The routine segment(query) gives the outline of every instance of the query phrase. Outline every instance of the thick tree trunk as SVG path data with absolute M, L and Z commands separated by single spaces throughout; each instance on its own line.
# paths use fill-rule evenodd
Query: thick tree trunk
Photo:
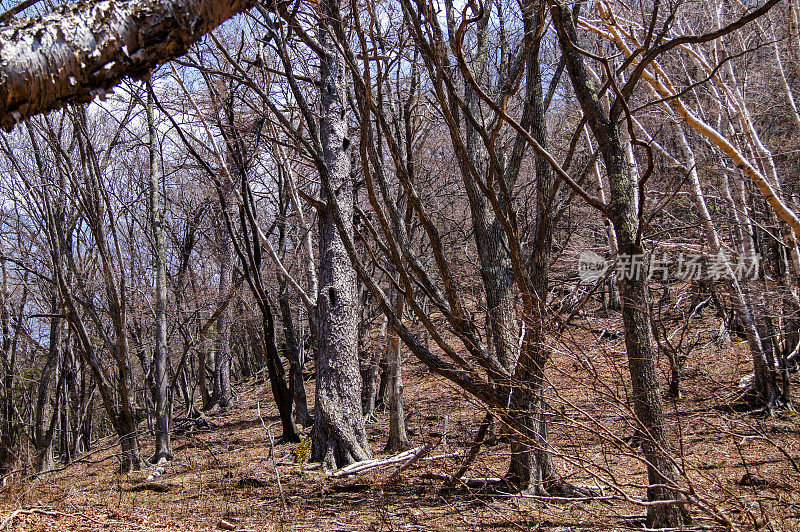
M 166 274 L 166 247 L 164 231 L 164 204 L 161 198 L 161 191 L 163 178 L 159 159 L 160 153 L 153 113 L 153 105 L 152 86 L 148 83 L 146 108 L 149 142 L 150 172 L 150 216 L 155 248 L 156 285 L 155 290 L 156 299 L 155 312 L 155 346 L 153 360 L 153 382 L 152 393 L 155 406 L 155 452 L 149 460 L 153 463 L 172 458 L 170 435 L 171 415 L 171 392 L 168 380 L 169 355 L 167 345 L 166 302 L 167 297 Z
M 527 328 L 518 366 L 514 376 L 514 385 L 511 391 L 508 413 L 511 430 L 511 459 L 506 479 L 517 490 L 533 494 L 548 494 L 558 481 L 548 448 L 549 443 L 543 396 L 544 369 L 549 357 L 544 342 L 544 335 L 538 332 L 535 324 L 531 322 Z
M 134 412 L 129 408 L 124 408 L 117 421 L 118 429 L 122 453 L 120 468 L 120 472 L 127 473 L 141 469 L 142 465 L 137 434 L 137 425 Z
M 336 226 L 334 216 L 329 207 L 319 212 L 319 293 L 317 303 L 317 370 L 316 397 L 312 443 L 312 460 L 322 462 L 326 468 L 341 467 L 350 463 L 370 458 L 372 454 L 367 441 L 360 398 L 361 382 L 357 349 L 357 296 L 356 275 Z M 335 24 L 342 23 L 338 0 L 322 0 L 321 7 L 324 20 L 319 29 L 319 41 L 324 51 L 320 66 L 320 85 L 321 115 L 320 130 L 325 166 L 323 179 L 327 179 L 340 207 L 345 231 L 352 235 L 353 201 L 353 184 L 350 178 L 351 160 L 346 97 L 346 67 L 344 59 L 333 42 L 326 23 Z
M 534 297 L 528 299 L 524 311 L 526 322 L 520 354 L 513 378 L 514 386 L 511 391 L 509 415 L 515 418 L 512 428 L 511 461 L 507 477 L 518 489 L 541 495 L 556 488 L 558 480 L 548 447 L 549 443 L 543 389 L 545 367 L 549 358 L 544 320 L 548 290 L 553 234 L 553 208 L 550 200 L 553 193 L 553 174 L 551 166 L 540 154 L 535 153 L 537 206 L 532 249 L 527 272 Z M 539 32 L 543 21 L 536 3 L 526 2 L 523 7 L 526 38 L 531 46 L 527 60 L 526 80 L 528 127 L 532 137 L 543 147 L 548 145 L 546 114 L 544 107 L 538 39 L 534 38 Z

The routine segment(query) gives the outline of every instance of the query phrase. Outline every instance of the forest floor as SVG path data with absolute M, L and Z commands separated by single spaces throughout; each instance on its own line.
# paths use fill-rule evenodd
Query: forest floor
M 125 476 L 115 473 L 118 448 L 111 439 L 94 442 L 96 451 L 60 471 L 17 481 L 0 492 L 0 529 L 12 530 L 274 530 L 641 530 L 645 476 L 627 408 L 627 367 L 621 338 L 606 338 L 616 321 L 600 314 L 583 320 L 578 333 L 561 339 L 550 365 L 551 436 L 557 469 L 572 484 L 592 488 L 597 497 L 575 501 L 516 496 L 477 489 L 442 490 L 442 482 L 430 476 L 455 472 L 486 412 L 469 397 L 410 358 L 406 364 L 405 391 L 408 425 L 413 443 L 440 442 L 429 460 L 422 460 L 390 481 L 397 464 L 342 478 L 330 478 L 318 471 L 298 471 L 293 462 L 299 444 L 271 444 L 265 426 L 277 437 L 280 428 L 268 384 L 248 381 L 238 384 L 235 408 L 210 416 L 214 428 L 176 434 L 173 440 L 175 458 L 158 478 L 147 481 L 154 468 Z M 735 529 L 800 530 L 800 415 L 784 410 L 765 416 L 729 408 L 739 382 L 750 370 L 745 346 L 729 342 L 721 347 L 701 340 L 691 353 L 683 370 L 682 399 L 665 401 L 684 485 L 690 487 L 697 503 L 690 506 L 693 530 L 723 530 L 728 519 Z M 508 445 L 501 443 L 483 448 L 468 477 L 501 477 L 508 466 Z M 368 425 L 373 450 L 380 456 L 387 432 L 385 412 Z M 152 451 L 152 439 L 142 436 L 143 456 Z M 310 380 L 308 392 L 313 402 L 313 384 Z M 662 383 L 669 373 L 663 365 Z

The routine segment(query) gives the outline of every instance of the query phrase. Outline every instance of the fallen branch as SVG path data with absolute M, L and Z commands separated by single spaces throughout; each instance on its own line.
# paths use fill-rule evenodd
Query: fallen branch
M 503 481 L 503 479 L 499 477 L 463 477 L 455 480 L 453 475 L 439 473 L 425 472 L 420 475 L 421 479 L 437 480 L 449 482 L 460 482 L 468 486 L 488 484 L 497 484 Z
M 391 457 L 383 459 L 372 459 L 353 463 L 341 469 L 330 474 L 331 477 L 336 478 L 357 474 L 375 468 L 398 463 L 404 462 L 409 459 L 422 450 L 425 446 L 421 446 L 403 452 Z
M 393 481 L 399 477 L 401 473 L 409 468 L 421 458 L 428 454 L 436 445 L 425 443 L 420 450 L 416 453 L 406 462 L 391 475 L 386 479 L 385 484 Z
M 427 443 L 421 446 L 410 449 L 393 456 L 387 458 L 366 460 L 354 463 L 330 474 L 329 476 L 335 478 L 358 474 L 375 468 L 382 467 L 399 463 L 404 463 L 395 474 L 404 470 L 438 446 L 438 442 L 434 444 Z M 443 455 L 435 457 L 431 457 L 431 459 L 437 459 L 449 457 L 451 455 Z

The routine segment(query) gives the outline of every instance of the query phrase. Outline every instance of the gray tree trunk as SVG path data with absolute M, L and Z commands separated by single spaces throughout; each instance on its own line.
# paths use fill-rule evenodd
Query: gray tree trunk
M 51 402 L 54 394 L 59 386 L 53 386 L 60 356 L 61 344 L 61 316 L 54 316 L 61 311 L 55 296 L 51 305 L 51 311 L 54 317 L 50 321 L 48 356 L 40 378 L 34 418 L 34 444 L 35 448 L 34 467 L 39 472 L 53 468 L 53 439 L 55 424 L 53 406 Z
M 150 216 L 155 248 L 156 284 L 155 326 L 155 344 L 153 364 L 153 398 L 155 405 L 155 451 L 150 460 L 154 464 L 164 459 L 169 461 L 172 457 L 170 436 L 171 412 L 171 392 L 168 380 L 169 355 L 167 345 L 166 302 L 167 297 L 166 274 L 166 246 L 164 232 L 165 207 L 161 195 L 161 189 L 163 185 L 163 177 L 159 160 L 160 152 L 153 114 L 152 86 L 147 82 L 147 95 L 146 112 L 148 128 L 150 167 Z
M 279 291 L 279 304 L 285 339 L 286 349 L 286 356 L 290 362 L 289 375 L 289 385 L 294 407 L 294 418 L 296 423 L 306 427 L 314 423 L 308 411 L 307 398 L 303 377 L 304 353 L 301 348 L 296 325 L 293 318 L 288 287 L 288 280 L 282 275 L 278 275 Z M 278 224 L 279 236 L 279 252 L 282 260 L 285 260 L 287 247 L 286 225 L 284 221 L 286 215 L 288 199 L 291 193 L 290 185 L 285 185 L 281 191 L 280 212 L 281 220 Z
M 402 359 L 400 339 L 396 331 L 392 327 L 387 327 L 388 341 L 387 350 L 389 405 L 389 437 L 384 450 L 390 452 L 398 452 L 408 449 L 411 445 L 406 432 L 403 396 L 402 371 Z M 390 299 L 397 315 L 401 320 L 404 312 L 404 298 L 400 296 L 396 288 L 392 285 L 390 289 Z
M 511 460 L 507 478 L 520 489 L 537 494 L 543 494 L 558 489 L 560 485 L 548 448 L 549 442 L 543 392 L 544 374 L 549 355 L 546 339 L 544 319 L 548 291 L 553 232 L 554 202 L 550 201 L 553 190 L 553 174 L 551 166 L 540 154 L 535 153 L 537 206 L 533 246 L 527 272 L 535 297 L 527 303 L 524 311 L 526 326 L 521 349 L 513 380 L 514 386 L 511 391 L 509 415 L 515 417 L 515 426 L 511 436 Z M 530 46 L 526 68 L 526 124 L 533 138 L 543 147 L 547 146 L 547 124 L 544 106 L 539 51 L 539 41 L 535 38 L 543 22 L 535 3 L 527 2 L 523 6 L 526 41 Z
M 2 433 L 0 437 L 0 476 L 12 471 L 14 459 L 13 447 L 15 440 L 15 433 L 13 417 L 14 358 L 14 353 L 12 347 L 10 319 L 11 321 L 11 312 L 10 291 L 8 287 L 5 258 L 0 258 L 0 269 L 2 269 L 2 283 L 0 297 L 0 323 L 2 327 L 2 385 L 2 393 L 0 405 L 0 429 Z
M 224 408 L 230 406 L 233 400 L 230 377 L 231 361 L 231 350 L 230 346 L 231 334 L 231 310 L 229 305 L 217 317 L 215 346 L 213 390 L 211 398 L 211 406 L 217 406 Z M 232 282 L 233 258 L 234 252 L 231 238 L 222 221 L 216 233 L 220 270 L 219 279 L 218 304 L 222 305 L 224 301 L 228 296 Z M 226 194 L 225 208 L 232 209 L 234 204 L 230 199 L 232 193 L 229 189 Z M 224 186 L 231 187 L 232 183 Z M 232 219 L 232 214 L 230 210 L 229 215 Z
M 319 212 L 319 293 L 317 303 L 317 371 L 316 396 L 312 445 L 312 460 L 322 462 L 325 467 L 339 467 L 372 457 L 366 435 L 360 395 L 362 385 L 358 359 L 356 274 L 335 224 L 334 216 L 329 206 Z M 338 0 L 323 0 L 320 5 L 323 19 L 319 29 L 319 41 L 324 51 L 320 66 L 320 91 L 321 111 L 320 130 L 325 166 L 322 177 L 327 180 L 340 206 L 345 230 L 351 237 L 353 212 L 353 184 L 350 178 L 351 158 L 346 95 L 347 83 L 345 62 L 329 33 L 331 24 L 340 24 L 342 20 Z
M 300 347 L 296 329 L 292 315 L 287 282 L 281 281 L 280 288 L 279 303 L 285 334 L 287 357 L 290 362 L 289 380 L 295 408 L 294 412 L 295 422 L 300 425 L 306 427 L 310 426 L 313 422 L 308 410 L 307 398 L 303 376 L 304 357 Z
M 198 385 L 201 395 L 202 404 L 204 410 L 211 407 L 211 394 L 208 389 L 207 374 L 208 370 L 207 353 L 204 342 L 201 342 L 197 352 L 197 379 Z

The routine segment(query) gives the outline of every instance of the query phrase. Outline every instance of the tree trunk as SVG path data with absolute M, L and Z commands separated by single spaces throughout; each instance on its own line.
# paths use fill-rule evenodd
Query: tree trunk
M 290 392 L 295 408 L 294 421 L 304 427 L 310 426 L 313 421 L 308 411 L 307 398 L 303 376 L 304 356 L 292 314 L 288 282 L 285 276 L 278 274 L 279 292 L 279 305 L 284 331 L 286 350 L 286 356 L 290 362 L 289 375 L 289 384 Z M 291 182 L 286 182 L 281 185 L 280 204 L 280 220 L 278 224 L 279 238 L 279 250 L 281 260 L 285 260 L 287 248 L 287 240 L 285 219 L 288 208 L 288 201 L 292 195 Z M 291 180 L 289 168 L 285 173 L 287 181 Z M 285 165 L 288 169 L 288 160 Z
M 341 467 L 353 462 L 370 458 L 372 454 L 367 441 L 360 398 L 361 382 L 357 349 L 357 296 L 356 275 L 336 226 L 334 216 L 329 205 L 319 212 L 319 293 L 317 303 L 317 371 L 316 396 L 312 445 L 312 460 L 322 462 L 325 467 L 332 468 Z M 342 21 L 338 0 L 322 0 L 321 5 L 323 20 L 319 28 L 319 41 L 324 51 L 320 66 L 320 88 L 321 112 L 320 131 L 325 165 L 323 179 L 327 179 L 341 209 L 344 227 L 351 238 L 352 232 L 353 204 L 353 184 L 350 178 L 351 160 L 346 97 L 346 64 L 333 41 L 328 24 L 338 24 Z
M 291 392 L 295 408 L 294 416 L 295 422 L 304 427 L 310 426 L 313 422 L 308 410 L 307 398 L 303 376 L 303 369 L 304 363 L 302 350 L 300 348 L 299 341 L 291 310 L 287 283 L 283 281 L 280 287 L 279 302 L 286 343 L 286 354 L 290 363 L 289 376 Z
M 608 310 L 618 311 L 621 310 L 621 303 L 617 284 L 616 273 L 612 272 L 607 281 L 607 301 L 604 307 Z M 607 203 L 607 198 L 606 189 L 600 167 L 600 162 L 596 160 L 593 165 L 593 170 L 597 183 L 598 199 L 603 203 Z M 612 258 L 618 253 L 616 237 L 612 226 L 609 220 L 604 219 L 603 222 L 609 249 L 609 253 Z M 592 147 L 591 139 L 588 126 L 584 125 L 584 133 L 588 147 Z
M 400 339 L 396 331 L 390 327 L 386 328 L 388 333 L 387 358 L 389 375 L 389 436 L 384 450 L 388 452 L 398 452 L 408 449 L 411 445 L 406 432 L 403 396 L 402 371 L 402 361 Z M 390 289 L 390 301 L 394 306 L 397 316 L 402 319 L 404 311 L 404 298 L 399 295 L 396 289 L 393 285 Z
M 197 380 L 201 395 L 202 404 L 204 410 L 210 408 L 211 404 L 211 395 L 209 392 L 207 382 L 207 356 L 205 347 L 202 340 L 197 352 Z
M 156 285 L 155 324 L 155 345 L 153 361 L 154 366 L 152 394 L 155 405 L 155 451 L 150 460 L 153 464 L 172 458 L 170 435 L 171 415 L 171 392 L 168 380 L 169 355 L 167 345 L 166 302 L 167 297 L 166 274 L 166 246 L 164 232 L 165 207 L 161 195 L 163 177 L 159 162 L 160 152 L 154 120 L 152 86 L 147 82 L 147 93 L 146 112 L 148 127 L 150 167 L 150 216 L 155 248 Z
M 231 361 L 231 310 L 229 305 L 217 316 L 215 345 L 213 391 L 211 398 L 211 406 L 228 407 L 232 404 L 233 396 L 230 379 Z M 220 226 L 217 230 L 217 247 L 220 269 L 219 279 L 218 304 L 222 305 L 229 294 L 232 282 L 233 258 L 233 247 L 231 237 L 221 221 Z M 232 193 L 231 191 L 226 191 L 225 205 L 221 207 L 231 209 L 233 205 L 229 199 Z M 233 186 L 231 183 L 225 186 Z
M 381 381 L 381 365 L 383 358 L 384 350 L 379 348 L 372 348 L 369 353 L 368 365 L 363 375 L 362 400 L 363 413 L 367 421 L 376 421 L 376 409 L 381 401 L 381 397 L 379 394 L 379 388 Z M 388 326 L 384 320 L 383 330 L 388 332 Z M 388 341 L 388 336 L 385 332 L 382 336 Z
M 5 258 L 0 258 L 0 267 L 2 271 L 2 291 L 0 305 L 0 320 L 2 327 L 2 383 L 2 395 L 0 405 L 0 429 L 2 433 L 0 437 L 0 477 L 6 474 L 13 469 L 14 455 L 13 451 L 16 430 L 14 426 L 13 415 L 13 398 L 14 376 L 15 367 L 11 336 L 11 312 L 10 291 L 8 286 L 6 265 Z
M 632 388 L 634 413 L 643 436 L 643 453 L 646 461 L 649 485 L 647 492 L 648 501 L 674 501 L 680 498 L 675 489 L 677 474 L 670 456 L 670 439 L 665 423 L 657 371 L 656 356 L 650 323 L 646 275 L 619 275 L 619 282 L 625 337 Z M 610 201 L 605 208 L 614 228 L 620 254 L 630 257 L 641 256 L 643 252 L 639 234 L 638 185 L 631 176 L 630 167 L 617 127 L 617 115 L 612 111 L 611 116 L 603 109 L 581 53 L 574 47 L 579 41 L 571 11 L 565 4 L 553 5 L 552 14 L 560 45 L 574 90 L 603 156 L 610 183 Z M 685 521 L 679 503 L 647 506 L 647 528 L 671 527 L 680 528 Z
M 54 296 L 51 306 L 51 311 L 54 316 L 50 321 L 50 329 L 48 351 L 48 356 L 40 378 L 35 412 L 34 431 L 34 445 L 35 449 L 34 464 L 35 470 L 39 472 L 53 468 L 53 436 L 55 427 L 54 410 L 51 402 L 55 391 L 56 406 L 57 404 L 59 387 L 63 382 L 63 378 L 59 376 L 57 385 L 53 387 L 53 378 L 59 365 L 61 346 L 61 318 L 55 315 L 61 311 Z
M 292 396 L 285 380 L 285 373 L 277 349 L 275 331 L 274 317 L 269 302 L 264 300 L 262 308 L 264 337 L 266 356 L 266 361 L 271 387 L 276 405 L 278 409 L 282 424 L 282 440 L 286 442 L 300 442 L 292 414 Z
M 511 459 L 507 478 L 518 489 L 536 494 L 544 494 L 556 488 L 558 480 L 548 447 L 549 441 L 543 394 L 544 372 L 550 354 L 546 344 L 545 317 L 553 237 L 553 174 L 551 166 L 539 153 L 535 153 L 537 207 L 533 237 L 532 252 L 526 274 L 535 293 L 533 298 L 525 298 L 524 316 L 526 321 L 519 359 L 514 372 L 509 412 L 514 421 L 511 433 Z M 531 46 L 527 60 L 526 81 L 528 128 L 533 138 L 543 147 L 547 146 L 547 125 L 543 99 L 539 40 L 535 38 L 543 23 L 538 6 L 532 2 L 527 2 L 522 6 L 527 43 Z

